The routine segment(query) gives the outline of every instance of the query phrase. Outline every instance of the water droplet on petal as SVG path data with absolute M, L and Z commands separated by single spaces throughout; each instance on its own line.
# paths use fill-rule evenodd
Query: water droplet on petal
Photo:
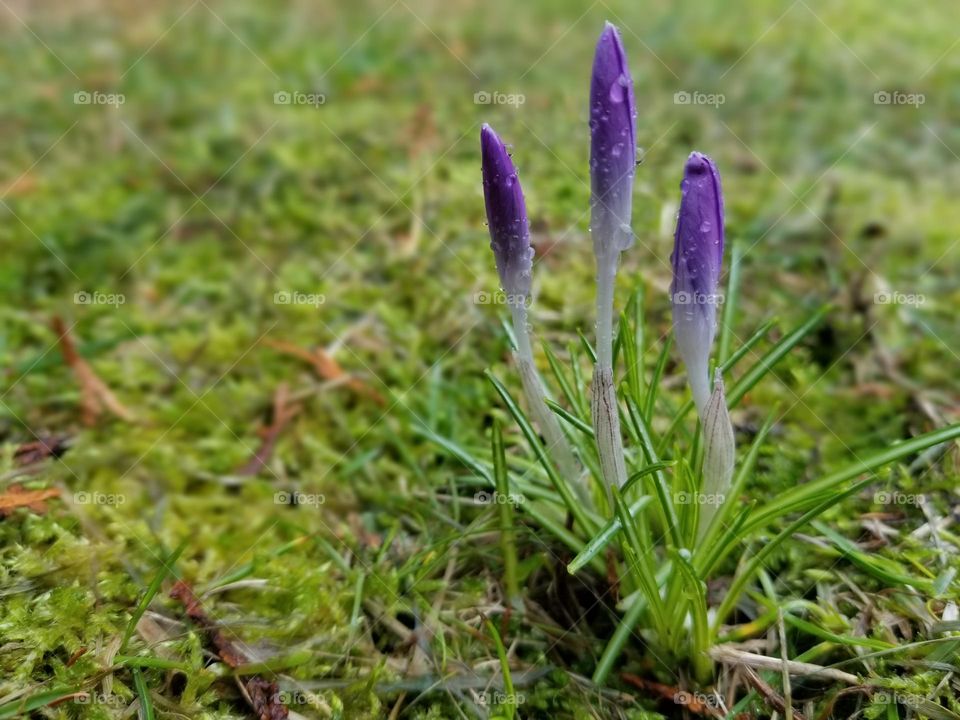
M 707 233 L 711 231 L 712 226 L 709 220 L 704 220 L 701 224 L 699 228 L 701 233 Z
M 612 103 L 622 103 L 624 100 L 625 90 L 624 86 L 618 80 L 609 87 L 609 97 Z

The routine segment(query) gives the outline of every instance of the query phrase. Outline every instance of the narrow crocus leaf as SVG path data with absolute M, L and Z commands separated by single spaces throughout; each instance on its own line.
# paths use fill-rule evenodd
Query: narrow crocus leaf
M 532 263 L 534 251 L 530 243 L 529 226 L 524 197 L 514 164 L 502 141 L 488 124 L 483 124 L 481 131 L 482 176 L 487 219 L 493 252 L 502 288 L 507 295 L 508 305 L 524 304 L 530 292 Z
M 724 236 L 724 214 L 720 176 L 714 163 L 705 155 L 695 152 L 688 157 L 681 187 L 682 197 L 678 215 L 674 250 L 672 255 L 673 279 L 671 290 L 674 332 L 678 348 L 686 366 L 693 396 L 702 421 L 710 395 L 708 364 L 716 329 L 716 307 L 722 300 L 717 290 L 723 256 Z
M 618 253 L 632 245 L 631 219 L 632 191 L 636 161 L 636 135 L 635 126 L 637 113 L 632 82 L 623 45 L 615 26 L 607 23 L 597 43 L 591 79 L 590 104 L 591 155 L 590 160 L 591 182 L 591 226 L 595 251 L 599 257 Z
M 704 444 L 703 481 L 702 503 L 699 520 L 698 539 L 704 536 L 714 516 L 724 503 L 731 486 L 735 460 L 735 439 L 726 401 L 721 370 L 716 370 L 713 391 L 706 406 L 703 421 Z

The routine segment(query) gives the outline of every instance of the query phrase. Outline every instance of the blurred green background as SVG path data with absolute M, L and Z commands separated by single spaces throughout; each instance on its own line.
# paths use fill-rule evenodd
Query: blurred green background
M 363 537 L 397 533 L 422 551 L 447 532 L 431 494 L 465 471 L 417 433 L 424 427 L 483 453 L 494 395 L 480 373 L 490 365 L 511 379 L 501 307 L 475 301 L 498 288 L 483 219 L 478 146 L 479 123 L 490 122 L 514 149 L 537 243 L 535 333 L 560 349 L 593 324 L 593 261 L 588 230 L 587 95 L 593 45 L 606 19 L 621 28 L 636 86 L 642 156 L 634 199 L 636 246 L 624 256 L 617 305 L 640 287 L 656 337 L 669 330 L 669 257 L 683 161 L 693 148 L 712 155 L 721 170 L 726 198 L 728 244 L 742 247 L 742 303 L 733 327 L 735 342 L 775 314 L 790 328 L 827 300 L 836 306 L 825 325 L 735 415 L 739 426 L 755 425 L 776 401 L 789 411 L 766 481 L 771 489 L 803 479 L 812 457 L 830 463 L 957 418 L 960 186 L 960 43 L 953 2 L 629 2 L 505 1 L 383 2 L 2 2 L 0 204 L 0 437 L 6 453 L 3 490 L 16 476 L 13 448 L 42 436 L 68 435 L 72 449 L 42 469 L 39 479 L 69 491 L 120 493 L 127 499 L 118 507 L 76 505 L 0 523 L 4 579 L 19 590 L 1 599 L 0 638 L 24 644 L 1 663 L 5 692 L 54 678 L 73 682 L 96 666 L 65 663 L 70 654 L 120 630 L 163 553 L 190 537 L 177 572 L 202 586 L 251 563 L 276 591 L 266 596 L 242 589 L 220 608 L 246 638 L 284 646 L 308 641 L 322 652 L 300 676 L 362 675 L 392 651 L 350 627 L 354 590 L 319 546 L 275 557 L 282 544 L 308 534 L 365 559 L 371 569 L 368 593 L 387 609 L 403 589 L 413 551 L 396 545 L 382 554 Z M 82 353 L 133 419 L 103 413 L 91 428 L 81 425 L 81 392 L 58 347 L 52 317 L 61 317 Z M 260 473 L 237 474 L 256 451 L 281 383 L 301 406 Z M 345 374 L 317 372 L 289 346 L 320 347 Z M 323 494 L 323 509 L 278 506 L 276 491 Z M 479 574 L 445 601 L 469 607 L 483 590 Z M 215 712 L 218 697 L 198 680 L 196 706 Z M 443 563 L 418 593 L 442 588 Z M 469 640 L 451 640 L 451 656 L 469 657 Z M 671 361 L 667 381 L 680 392 L 681 372 Z M 24 640 L 30 618 L 47 628 Z

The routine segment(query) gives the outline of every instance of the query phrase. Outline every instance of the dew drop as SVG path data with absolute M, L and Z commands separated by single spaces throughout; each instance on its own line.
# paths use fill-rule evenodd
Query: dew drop
M 704 220 L 701 224 L 699 228 L 701 233 L 707 233 L 711 231 L 712 226 L 709 220 Z
M 619 80 L 611 85 L 609 89 L 609 97 L 612 103 L 621 103 L 624 101 L 625 89 Z

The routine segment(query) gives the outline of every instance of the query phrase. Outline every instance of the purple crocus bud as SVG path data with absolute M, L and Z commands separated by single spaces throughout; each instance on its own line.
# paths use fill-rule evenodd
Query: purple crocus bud
M 508 298 L 509 304 L 523 304 L 530 292 L 532 263 L 534 251 L 530 244 L 529 227 L 524 198 L 515 167 L 503 143 L 491 127 L 484 123 L 481 130 L 482 175 L 487 219 L 493 252 L 502 287 Z
M 716 330 L 716 306 L 723 301 L 717 290 L 723 256 L 724 234 L 724 213 L 720 176 L 714 163 L 705 155 L 693 151 L 688 158 L 681 187 L 682 197 L 678 215 L 674 250 L 672 255 L 673 277 L 671 292 L 674 331 L 678 348 L 686 366 L 693 395 L 700 417 L 704 418 L 711 393 L 708 374 L 709 357 Z
M 630 228 L 632 204 L 632 188 L 636 163 L 636 135 L 635 126 L 637 114 L 632 81 L 624 49 L 618 31 L 608 21 L 597 43 L 591 79 L 590 102 L 591 154 L 590 160 L 591 182 L 591 227 L 596 255 L 608 256 L 626 250 L 632 243 L 633 236 Z

